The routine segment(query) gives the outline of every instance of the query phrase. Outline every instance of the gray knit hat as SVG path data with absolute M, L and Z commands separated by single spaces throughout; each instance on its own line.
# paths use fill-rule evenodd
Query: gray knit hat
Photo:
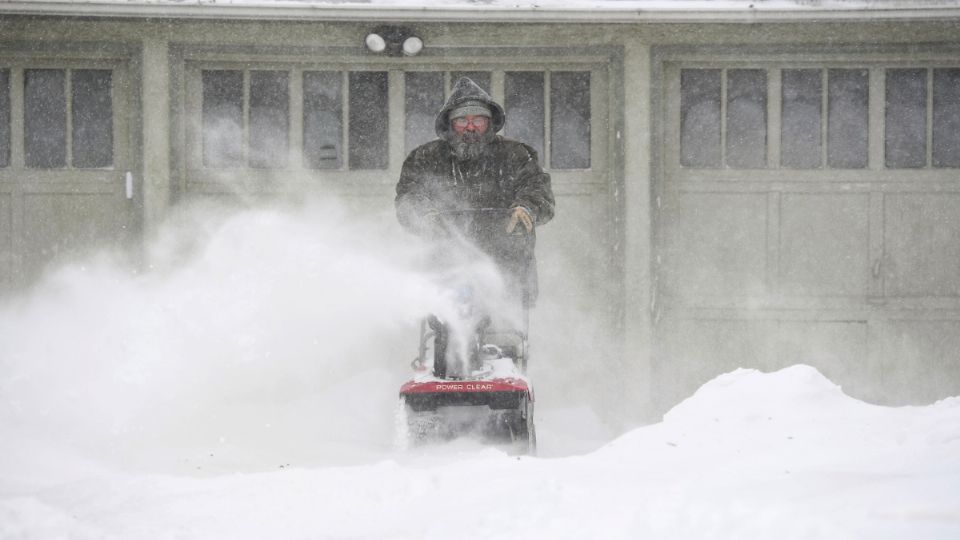
M 451 120 L 468 116 L 483 116 L 488 118 L 492 117 L 491 111 L 487 104 L 478 100 L 469 100 L 458 105 L 450 111 L 449 118 Z

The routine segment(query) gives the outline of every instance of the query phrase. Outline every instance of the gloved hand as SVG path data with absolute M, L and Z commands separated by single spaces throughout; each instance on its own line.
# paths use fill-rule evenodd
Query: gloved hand
M 509 219 L 506 226 L 506 231 L 508 234 L 514 231 L 518 223 L 522 223 L 527 231 L 528 232 L 532 231 L 534 225 L 530 213 L 523 207 L 517 207 L 513 208 Z
M 427 237 L 435 237 L 441 232 L 442 226 L 440 215 L 436 210 L 429 210 L 422 213 L 418 217 L 418 229 L 420 234 Z

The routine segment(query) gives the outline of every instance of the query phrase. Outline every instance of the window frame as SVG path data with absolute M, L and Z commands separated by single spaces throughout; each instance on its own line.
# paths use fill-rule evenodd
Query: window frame
M 610 81 L 617 77 L 615 60 L 603 50 L 569 56 L 555 50 L 535 49 L 536 54 L 494 55 L 484 49 L 460 50 L 398 61 L 365 55 L 349 56 L 340 48 L 332 48 L 329 54 L 277 48 L 275 54 L 240 52 L 229 46 L 194 46 L 186 44 L 172 44 L 171 77 L 179 81 L 171 101 L 172 150 L 171 169 L 176 197 L 186 192 L 224 193 L 239 190 L 250 193 L 287 191 L 304 187 L 347 192 L 372 190 L 379 192 L 394 184 L 406 154 L 404 111 L 404 72 L 443 72 L 446 97 L 453 82 L 450 72 L 490 71 L 492 96 L 501 104 L 504 100 L 504 73 L 508 71 L 542 71 L 548 81 L 551 71 L 581 71 L 590 73 L 591 143 L 590 169 L 553 169 L 548 162 L 550 149 L 548 141 L 540 163 L 553 177 L 555 184 L 599 184 L 607 182 L 616 162 L 608 152 L 620 141 L 614 139 L 613 112 L 610 108 Z M 197 115 L 191 111 L 199 111 L 199 74 L 203 69 L 290 70 L 290 130 L 291 168 L 256 170 L 242 168 L 219 171 L 198 167 Z M 349 92 L 346 82 L 350 71 L 386 71 L 388 75 L 388 143 L 389 160 L 386 169 L 350 170 L 346 157 L 349 153 L 347 128 Z M 297 149 L 302 148 L 302 75 L 303 71 L 338 71 L 344 77 L 340 168 L 305 169 Z M 549 141 L 549 83 L 545 87 L 545 132 Z M 245 105 L 249 98 L 245 83 Z
M 659 100 L 665 112 L 663 131 L 665 135 L 663 164 L 669 176 L 693 181 L 728 180 L 763 180 L 772 171 L 777 171 L 781 182 L 802 182 L 805 176 L 827 172 L 823 180 L 840 183 L 851 182 L 892 182 L 906 170 L 930 181 L 950 181 L 955 179 L 958 167 L 934 166 L 932 160 L 932 81 L 934 69 L 960 68 L 956 54 L 931 52 L 907 59 L 876 53 L 830 53 L 758 54 L 745 61 L 742 55 L 720 53 L 715 55 L 673 53 L 664 54 L 663 75 L 666 90 Z M 679 95 L 681 69 L 722 69 L 721 86 L 721 118 L 726 119 L 726 71 L 733 69 L 765 69 L 767 73 L 767 158 L 765 167 L 737 169 L 727 166 L 724 155 L 719 167 L 687 167 L 680 165 Z M 925 69 L 927 74 L 927 91 L 926 160 L 922 168 L 887 168 L 885 158 L 885 88 L 887 69 Z M 782 99 L 781 88 L 781 72 L 788 69 L 819 69 L 822 75 L 820 166 L 813 168 L 797 168 L 780 164 Z M 833 69 L 867 70 L 868 97 L 867 114 L 868 123 L 867 166 L 863 168 L 830 168 L 827 160 L 829 120 L 828 72 Z M 726 126 L 722 125 L 722 137 L 726 136 Z
M 8 167 L 0 167 L 0 181 L 9 175 L 29 174 L 43 181 L 50 181 L 49 173 L 61 172 L 95 179 L 102 176 L 98 172 L 130 169 L 131 143 L 124 129 L 125 118 L 133 109 L 133 104 L 127 103 L 119 89 L 131 85 L 128 62 L 121 59 L 98 59 L 70 56 L 50 58 L 24 59 L 19 55 L 6 55 L 0 50 L 0 69 L 9 69 L 10 113 L 10 151 Z M 24 104 L 25 96 L 25 71 L 34 69 L 64 70 L 66 159 L 66 165 L 61 167 L 38 167 L 26 165 Z M 101 167 L 78 167 L 74 165 L 73 144 L 73 118 L 72 73 L 78 70 L 105 70 L 111 72 L 111 98 L 112 116 L 111 123 L 112 165 Z

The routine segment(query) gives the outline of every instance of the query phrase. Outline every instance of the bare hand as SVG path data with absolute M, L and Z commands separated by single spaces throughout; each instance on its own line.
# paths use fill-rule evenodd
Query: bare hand
M 514 207 L 512 211 L 511 215 L 507 223 L 506 228 L 506 233 L 513 233 L 518 223 L 518 222 L 523 224 L 527 232 L 533 231 L 533 222 L 529 213 L 522 207 Z

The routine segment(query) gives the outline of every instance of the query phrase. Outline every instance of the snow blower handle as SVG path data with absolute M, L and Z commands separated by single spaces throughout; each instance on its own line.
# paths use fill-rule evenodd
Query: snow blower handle
M 434 231 L 444 236 L 448 236 L 452 234 L 462 235 L 471 240 L 483 239 L 483 243 L 502 243 L 498 238 L 513 238 L 535 236 L 535 228 L 533 218 L 524 207 L 502 208 L 491 208 L 485 207 L 472 209 L 432 210 L 423 216 L 432 221 Z

